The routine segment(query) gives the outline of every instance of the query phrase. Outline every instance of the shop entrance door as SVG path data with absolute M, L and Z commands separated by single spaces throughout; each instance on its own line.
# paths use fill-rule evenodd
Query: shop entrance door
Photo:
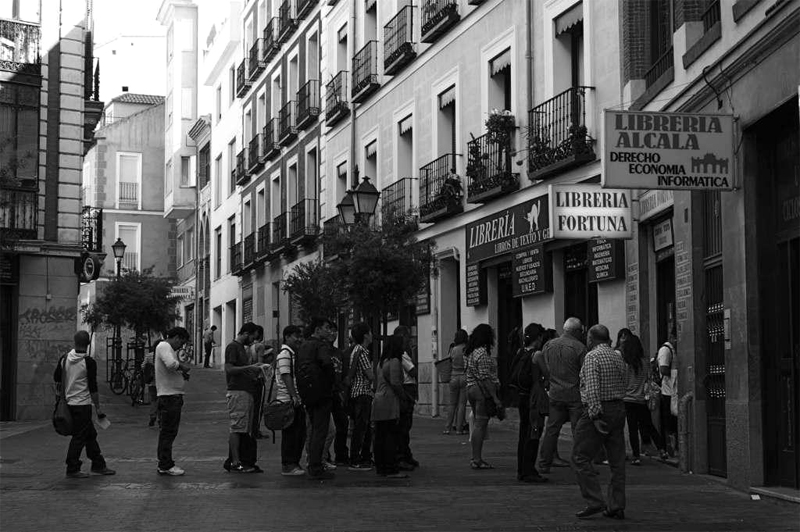
M 16 287 L 11 285 L 0 284 L 0 323 L 4 324 L 0 329 L 0 421 L 15 421 L 16 394 L 16 367 L 17 363 L 16 350 L 12 344 L 16 335 L 12 332 L 17 330 L 17 322 L 13 311 Z
M 657 318 L 657 336 L 656 341 L 659 346 L 668 340 L 669 332 L 675 325 L 675 264 L 673 248 L 670 248 L 657 257 L 656 272 L 656 296 Z
M 597 283 L 588 283 L 587 245 L 583 243 L 565 249 L 564 254 L 564 320 L 555 326 L 560 327 L 567 318 L 575 317 L 580 319 L 586 329 L 598 323 L 598 312 Z
M 514 353 L 510 352 L 508 339 L 510 334 L 515 327 L 524 327 L 522 313 L 521 299 L 513 297 L 512 273 L 511 262 L 502 264 L 498 268 L 497 298 L 498 314 L 497 338 L 496 342 L 497 346 L 498 374 L 501 384 L 501 397 L 506 405 L 510 399 L 507 385 Z

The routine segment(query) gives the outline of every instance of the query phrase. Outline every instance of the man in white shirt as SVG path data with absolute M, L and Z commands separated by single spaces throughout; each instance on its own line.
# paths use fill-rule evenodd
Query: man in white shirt
M 674 329 L 669 333 L 669 339 L 659 349 L 657 356 L 657 363 L 659 367 L 659 371 L 662 376 L 660 413 L 661 417 L 661 431 L 668 450 L 674 454 L 677 450 L 677 416 L 673 414 L 671 406 L 673 396 L 677 396 L 677 361 L 676 352 L 677 342 L 676 333 Z
M 165 340 L 161 341 L 156 347 L 154 360 L 158 401 L 158 411 L 161 422 L 157 447 L 158 461 L 157 471 L 159 475 L 179 476 L 184 474 L 184 470 L 176 466 L 172 456 L 172 446 L 178 432 L 183 404 L 184 388 L 185 382 L 189 377 L 190 365 L 179 361 L 175 353 L 189 341 L 189 333 L 185 328 L 176 327 L 167 331 Z

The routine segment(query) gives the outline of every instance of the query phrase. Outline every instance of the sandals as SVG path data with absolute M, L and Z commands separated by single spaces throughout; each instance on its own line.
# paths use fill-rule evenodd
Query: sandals
M 635 457 L 631 460 L 631 464 L 636 466 L 640 466 L 641 465 L 641 461 L 639 457 Z
M 476 460 L 472 459 L 470 462 L 470 466 L 471 468 L 476 470 L 483 469 L 493 469 L 493 466 L 482 460 Z

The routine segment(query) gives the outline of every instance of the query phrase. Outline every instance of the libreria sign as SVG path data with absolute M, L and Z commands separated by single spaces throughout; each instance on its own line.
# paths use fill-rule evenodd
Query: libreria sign
M 570 239 L 606 238 L 615 239 L 626 239 L 632 237 L 631 195 L 629 190 L 602 189 L 597 185 L 550 185 L 549 193 L 550 201 L 550 228 L 553 238 Z
M 686 189 L 729 190 L 734 188 L 733 119 L 732 115 L 712 115 L 677 113 L 633 112 L 604 110 L 605 131 L 602 181 L 602 187 L 653 189 Z

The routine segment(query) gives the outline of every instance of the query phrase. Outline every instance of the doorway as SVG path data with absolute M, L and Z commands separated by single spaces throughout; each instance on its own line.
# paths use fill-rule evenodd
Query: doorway
M 599 319 L 598 314 L 597 283 L 589 283 L 587 248 L 586 242 L 564 249 L 564 314 L 562 324 L 567 318 L 574 317 L 578 318 L 587 329 L 593 325 L 597 324 Z
M 501 398 L 505 404 L 511 404 L 508 383 L 512 361 L 515 353 L 511 352 L 511 348 L 509 344 L 509 336 L 515 327 L 523 327 L 522 304 L 521 298 L 514 298 L 513 292 L 512 265 L 510 261 L 497 266 L 497 298 L 498 317 L 496 334 L 498 371 L 498 375 L 501 385 Z
M 16 419 L 16 385 L 17 351 L 14 347 L 16 332 L 18 326 L 14 310 L 17 286 L 0 284 L 0 322 L 5 324 L 0 330 L 0 421 L 12 421 Z
M 659 346 L 667 341 L 670 331 L 675 327 L 675 262 L 673 248 L 671 247 L 657 256 L 656 271 L 656 303 L 657 325 L 657 336 L 656 341 Z

